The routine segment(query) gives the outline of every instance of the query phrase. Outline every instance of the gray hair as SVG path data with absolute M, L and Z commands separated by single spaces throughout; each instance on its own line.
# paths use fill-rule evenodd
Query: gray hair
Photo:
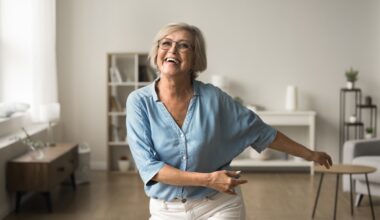
M 151 48 L 149 54 L 148 59 L 152 67 L 156 70 L 158 69 L 156 62 L 158 51 L 158 42 L 166 36 L 174 32 L 179 31 L 183 31 L 181 30 L 187 31 L 191 34 L 193 38 L 194 54 L 194 61 L 192 69 L 191 68 L 192 79 L 196 78 L 200 72 L 204 71 L 207 67 L 206 46 L 204 38 L 202 33 L 200 29 L 194 26 L 184 23 L 172 23 L 167 25 L 160 29 L 160 30 L 155 37 Z

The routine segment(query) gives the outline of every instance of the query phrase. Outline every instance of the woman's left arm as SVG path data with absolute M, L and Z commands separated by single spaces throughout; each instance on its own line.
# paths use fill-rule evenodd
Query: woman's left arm
M 277 132 L 276 136 L 274 140 L 269 146 L 269 148 L 270 148 L 290 154 L 296 156 L 304 158 L 305 160 L 312 161 L 316 162 L 328 168 L 332 165 L 332 160 L 330 156 L 326 153 L 324 152 L 313 151 L 306 147 L 294 141 L 282 133 L 278 131 Z

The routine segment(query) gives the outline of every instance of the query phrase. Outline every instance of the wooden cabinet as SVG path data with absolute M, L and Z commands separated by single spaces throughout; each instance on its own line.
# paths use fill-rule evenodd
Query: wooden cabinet
M 49 211 L 51 209 L 50 192 L 64 180 L 70 177 L 75 190 L 75 181 L 74 172 L 78 165 L 78 144 L 58 144 L 53 147 L 47 147 L 43 149 L 44 157 L 38 160 L 34 159 L 32 151 L 12 160 L 7 163 L 7 187 L 9 191 L 17 193 L 16 206 L 16 211 L 18 211 L 21 199 L 24 193 L 29 192 L 41 192 L 47 197 Z
M 135 170 L 134 165 L 126 138 L 126 121 L 125 104 L 128 96 L 132 91 L 150 84 L 156 77 L 156 73 L 149 65 L 147 53 L 111 53 L 107 55 L 107 98 L 108 102 L 107 113 L 107 122 L 108 130 L 107 141 L 108 163 L 108 169 L 112 171 L 118 170 L 117 161 L 123 156 L 127 156 L 131 162 L 130 170 Z

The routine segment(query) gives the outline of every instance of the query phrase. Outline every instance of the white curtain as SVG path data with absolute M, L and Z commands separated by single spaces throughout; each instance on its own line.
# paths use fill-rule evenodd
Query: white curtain
M 56 0 L 0 0 L 0 67 L 0 102 L 25 102 L 31 105 L 32 120 L 37 121 L 39 117 L 39 111 L 41 104 L 57 102 L 57 82 L 56 59 Z

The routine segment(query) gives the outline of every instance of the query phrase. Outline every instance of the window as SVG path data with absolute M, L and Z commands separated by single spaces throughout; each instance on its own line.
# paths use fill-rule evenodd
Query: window
M 0 103 L 26 103 L 30 105 L 30 114 L 33 121 L 38 121 L 40 105 L 48 103 L 57 102 L 56 62 L 55 41 L 55 0 L 0 0 Z M 3 126 L 0 126 L 0 135 L 11 132 L 15 129 L 20 129 L 24 122 L 15 126 L 8 121 L 13 119 L 0 120 Z M 3 125 L 6 120 L 8 125 Z

